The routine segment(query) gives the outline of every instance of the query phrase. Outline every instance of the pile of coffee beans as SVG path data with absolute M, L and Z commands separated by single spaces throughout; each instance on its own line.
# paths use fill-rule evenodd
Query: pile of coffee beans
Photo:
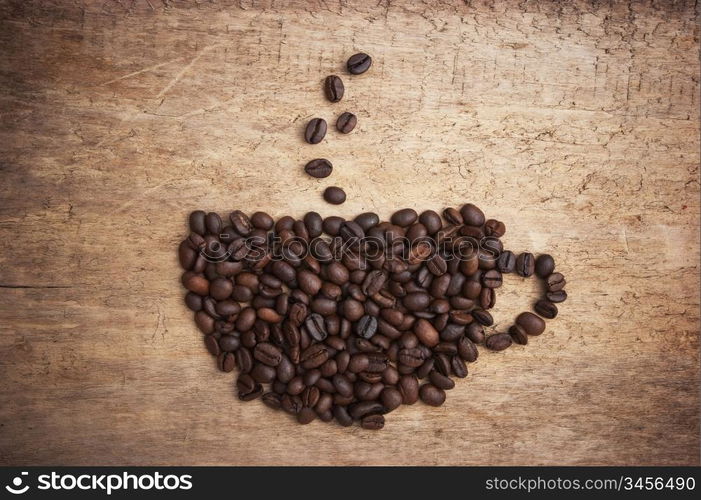
M 304 134 L 305 141 L 310 144 L 319 144 L 327 134 L 327 122 L 322 118 L 314 118 L 307 123 Z M 333 103 L 341 101 L 345 92 L 345 87 L 342 79 L 336 75 L 328 75 L 324 81 L 324 92 L 328 100 Z M 332 174 L 333 166 L 329 160 L 319 157 L 308 162 L 304 169 L 308 175 L 317 178 L 325 178 Z M 372 64 L 372 59 L 368 54 L 358 53 L 349 58 L 346 65 L 348 72 L 352 75 L 358 75 L 367 71 Z M 350 112 L 344 112 L 336 119 L 336 128 L 338 132 L 345 134 L 352 132 L 357 124 L 357 116 Z M 335 186 L 330 186 L 324 191 L 323 198 L 329 203 L 338 205 L 345 202 L 346 194 L 342 188 Z
M 249 216 L 236 209 L 225 222 L 217 213 L 193 212 L 189 218 L 190 234 L 179 246 L 179 259 L 184 271 L 181 281 L 188 292 L 184 299 L 204 337 L 205 346 L 216 359 L 219 369 L 228 373 L 237 368 L 236 391 L 243 402 L 261 398 L 265 404 L 294 416 L 303 425 L 317 418 L 347 426 L 358 420 L 365 429 L 382 429 L 386 414 L 404 404 L 442 405 L 457 379 L 467 377 L 469 364 L 478 358 L 478 344 L 498 352 L 544 332 L 545 320 L 557 316 L 557 304 L 566 300 L 565 280 L 550 255 L 516 254 L 503 248 L 504 223 L 486 217 L 477 206 L 467 203 L 459 209 L 447 208 L 441 215 L 429 209 L 420 214 L 409 207 L 395 212 L 387 222 L 374 213 L 363 213 L 351 220 L 309 212 L 300 220 L 287 215 L 276 220 L 262 211 Z M 527 277 L 535 275 L 545 282 L 545 296 L 535 304 L 535 312 L 522 312 L 507 331 L 493 332 L 492 309 L 505 272 Z

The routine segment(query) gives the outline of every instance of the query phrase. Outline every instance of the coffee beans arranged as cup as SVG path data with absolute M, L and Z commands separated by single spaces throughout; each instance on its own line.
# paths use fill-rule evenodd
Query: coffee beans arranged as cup
M 225 221 L 217 213 L 193 212 L 189 219 L 190 235 L 179 244 L 179 261 L 184 270 L 182 282 L 187 291 L 185 302 L 203 336 L 205 348 L 216 358 L 216 365 L 222 372 L 238 371 L 235 387 L 240 401 L 260 399 L 268 406 L 292 415 L 302 425 L 318 419 L 348 427 L 356 420 L 364 429 L 382 429 L 386 415 L 403 404 L 443 405 L 456 380 L 468 376 L 468 364 L 478 360 L 478 343 L 493 351 L 502 351 L 545 332 L 545 319 L 557 317 L 557 305 L 567 299 L 564 276 L 555 270 L 555 260 L 549 255 L 515 254 L 504 249 L 500 239 L 506 229 L 502 222 L 486 218 L 480 209 L 468 203 L 459 209 L 443 210 L 443 219 L 436 211 L 397 210 L 387 222 L 374 213 L 362 213 L 352 220 L 310 212 L 300 219 L 285 215 L 276 221 L 263 211 L 248 215 L 236 209 Z M 535 304 L 535 313 L 523 311 L 509 328 L 496 323 L 491 313 L 504 274 L 513 272 L 525 277 L 534 274 L 545 281 L 545 296 Z

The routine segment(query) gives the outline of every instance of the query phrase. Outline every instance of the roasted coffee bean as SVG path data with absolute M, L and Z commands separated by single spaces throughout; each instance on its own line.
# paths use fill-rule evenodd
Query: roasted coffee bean
M 185 298 L 185 302 L 188 308 L 193 311 L 196 312 L 201 310 L 203 304 L 202 297 L 192 292 L 188 292 Z
M 229 216 L 232 226 L 240 236 L 247 236 L 251 233 L 252 225 L 250 220 L 247 215 L 239 210 L 235 210 Z
M 541 278 L 546 278 L 554 272 L 555 268 L 555 262 L 552 256 L 548 254 L 540 254 L 536 260 L 535 265 L 535 271 L 537 275 Z
M 445 392 L 441 389 L 432 384 L 425 384 L 421 386 L 419 394 L 422 401 L 426 404 L 433 406 L 441 406 L 444 402 L 446 398 Z
M 275 380 L 276 374 L 276 368 L 260 363 L 256 363 L 250 373 L 256 382 L 263 383 L 271 383 Z
M 450 361 L 451 365 L 451 370 L 453 375 L 459 378 L 465 378 L 468 374 L 468 370 L 465 361 L 460 357 L 456 355 L 452 357 Z
M 512 344 L 512 340 L 511 336 L 507 333 L 498 333 L 488 337 L 485 343 L 486 347 L 490 349 L 495 351 L 499 351 L 503 350 L 507 348 Z
M 343 218 L 336 216 L 331 216 L 324 219 L 322 225 L 323 231 L 327 234 L 331 236 L 337 236 L 339 232 L 341 227 L 345 221 Z M 316 257 L 319 258 L 319 256 Z
M 300 289 L 309 295 L 316 295 L 321 288 L 323 283 L 317 274 L 306 270 L 302 270 L 297 273 L 297 283 Z
M 481 344 L 484 341 L 485 337 L 483 326 L 479 323 L 475 321 L 475 322 L 469 324 L 466 328 L 466 336 L 472 341 L 477 344 Z
M 305 406 L 300 409 L 301 410 L 297 414 L 297 420 L 300 424 L 305 425 L 310 423 L 315 420 L 317 415 L 313 409 Z
M 337 374 L 332 377 L 332 382 L 336 391 L 343 396 L 347 397 L 352 396 L 353 392 L 353 386 L 346 376 L 341 374 Z
M 345 202 L 346 198 L 346 194 L 343 189 L 335 186 L 331 186 L 326 188 L 323 195 L 324 200 L 330 204 L 339 205 Z
M 362 401 L 357 403 L 356 403 L 349 407 L 349 412 L 352 417 L 357 420 L 362 418 L 368 415 L 380 414 L 385 410 L 380 403 L 376 401 Z
M 273 392 L 270 392 L 263 394 L 262 399 L 263 403 L 267 406 L 274 409 L 281 409 L 281 396 Z
M 199 210 L 192 212 L 189 217 L 189 227 L 191 231 L 202 236 L 206 235 L 206 221 L 205 223 L 206 216 L 206 212 Z
M 320 342 L 324 341 L 327 337 L 328 333 L 326 329 L 325 322 L 324 318 L 320 315 L 316 313 L 311 313 L 307 318 L 304 323 L 305 328 L 307 332 L 315 341 Z
M 534 309 L 538 314 L 544 318 L 549 319 L 553 319 L 557 316 L 558 312 L 557 306 L 553 303 L 547 300 L 540 300 L 535 304 Z
M 379 216 L 375 213 L 371 212 L 367 212 L 359 215 L 355 217 L 354 221 L 366 232 L 373 227 L 377 226 L 380 221 Z
M 535 260 L 533 254 L 526 252 L 519 254 L 516 263 L 516 271 L 520 276 L 525 277 L 529 277 L 533 275 L 535 268 Z
M 315 118 L 309 121 L 305 129 L 305 141 L 310 144 L 317 144 L 321 142 L 324 138 L 326 134 L 327 130 L 327 123 L 324 119 L 320 118 Z
M 479 304 L 482 309 L 489 309 L 493 308 L 496 302 L 496 294 L 494 289 L 490 288 L 483 288 L 480 293 Z
M 507 250 L 500 254 L 497 260 L 497 269 L 502 273 L 509 273 L 513 272 L 516 268 L 516 257 L 512 252 Z
M 425 345 L 429 347 L 434 347 L 439 343 L 440 339 L 439 333 L 431 323 L 425 319 L 418 319 L 414 326 L 414 332 L 419 340 Z
M 528 312 L 523 312 L 517 317 L 516 322 L 528 335 L 539 335 L 543 333 L 545 329 L 545 322 L 539 317 L 532 313 Z
M 253 358 L 249 348 L 241 347 L 234 353 L 235 363 L 241 373 L 247 373 L 251 371 L 253 367 Z
M 549 292 L 558 292 L 564 289 L 566 282 L 564 276 L 560 273 L 551 273 L 546 279 L 547 288 Z
M 475 321 L 476 321 L 481 325 L 485 326 L 489 326 L 493 325 L 493 319 L 490 313 L 484 310 L 480 309 L 476 309 L 472 311 L 472 315 Z
M 436 254 L 428 260 L 427 259 L 426 265 L 427 269 L 435 276 L 440 276 L 444 275 L 447 271 L 447 264 L 444 258 L 437 254 Z
M 305 166 L 304 169 L 306 173 L 312 177 L 317 178 L 326 178 L 332 173 L 333 167 L 330 161 L 326 159 L 320 158 L 309 161 Z
M 410 311 L 420 311 L 426 309 L 431 301 L 431 297 L 427 293 L 423 292 L 415 292 L 406 295 L 402 300 L 403 306 Z
M 250 221 L 253 226 L 258 229 L 262 229 L 267 231 L 273 228 L 274 222 L 273 218 L 268 214 L 260 211 L 255 213 L 250 217 Z
M 501 238 L 505 233 L 505 226 L 503 222 L 494 219 L 490 219 L 485 222 L 484 228 L 484 232 L 486 236 L 492 236 L 496 238 Z
M 453 342 L 461 338 L 465 331 L 465 326 L 456 324 L 448 324 L 440 333 L 440 339 L 443 341 Z
M 445 390 L 449 390 L 454 388 L 455 384 L 453 380 L 446 376 L 441 374 L 436 371 L 432 371 L 429 375 L 429 381 L 435 386 L 440 389 Z
M 463 225 L 463 218 L 460 212 L 454 208 L 446 208 L 443 212 L 443 217 L 449 224 L 458 225 Z
M 399 381 L 398 388 L 402 396 L 403 404 L 410 405 L 416 403 L 419 398 L 419 384 L 417 378 L 413 375 L 402 375 Z
M 240 341 L 239 337 L 232 335 L 222 335 L 218 341 L 220 349 L 227 352 L 235 352 L 240 346 Z
M 546 297 L 550 302 L 555 303 L 559 303 L 564 302 L 567 298 L 567 294 L 565 290 L 564 289 L 559 291 L 553 292 L 548 292 L 546 293 Z
M 347 427 L 353 425 L 353 418 L 349 415 L 346 406 L 334 406 L 332 411 L 335 419 L 342 426 Z
M 272 344 L 265 342 L 256 345 L 254 352 L 254 358 L 259 361 L 269 366 L 274 367 L 278 365 L 282 358 L 282 353 L 277 347 Z
M 440 216 L 435 211 L 431 210 L 426 211 L 422 212 L 419 218 L 419 222 L 424 225 L 428 235 L 433 235 L 439 231 L 442 226 L 442 222 Z
M 362 291 L 365 295 L 370 296 L 374 295 L 380 291 L 384 285 L 387 279 L 387 274 L 380 270 L 374 270 L 367 273 L 361 287 Z
M 400 227 L 407 227 L 414 223 L 418 219 L 418 215 L 415 210 L 410 208 L 406 208 L 398 211 L 393 214 L 391 218 L 391 223 Z
M 302 408 L 302 403 L 301 398 L 297 395 L 284 394 L 281 398 L 281 408 L 288 413 L 294 415 L 298 414 Z
M 493 269 L 486 272 L 482 275 L 482 283 L 484 287 L 491 288 L 499 288 L 502 284 L 502 274 L 497 270 Z
M 361 74 L 365 72 L 371 67 L 372 63 L 372 58 L 368 54 L 362 53 L 357 53 L 350 57 L 347 62 L 347 68 L 350 73 L 356 75 Z
M 237 383 L 236 382 L 239 400 L 248 401 L 252 400 L 262 395 L 263 391 L 261 384 L 256 382 L 250 375 L 243 373 L 238 376 Z
M 331 75 L 326 77 L 324 84 L 324 91 L 326 96 L 328 100 L 332 102 L 336 102 L 340 101 L 343 97 L 344 93 L 344 86 L 343 82 L 340 77 L 335 75 Z
M 483 212 L 479 208 L 472 204 L 469 203 L 464 205 L 460 210 L 463 220 L 464 224 L 471 226 L 479 227 L 485 225 L 485 217 Z
M 321 344 L 313 344 L 303 351 L 300 358 L 303 368 L 308 369 L 315 368 L 321 366 L 329 357 L 329 353 L 326 347 Z
M 415 348 L 411 348 L 407 349 L 401 349 L 398 354 L 398 358 L 399 362 L 406 366 L 414 368 L 421 366 L 424 362 L 425 358 L 421 349 Z
M 464 360 L 468 362 L 474 362 L 478 357 L 478 352 L 474 342 L 466 337 L 462 337 L 458 342 L 458 355 Z
M 221 218 L 218 214 L 213 212 L 209 212 L 205 218 L 205 225 L 208 233 L 212 235 L 219 236 L 223 227 Z
M 522 327 L 517 324 L 513 324 L 509 329 L 509 333 L 513 341 L 519 344 L 524 345 L 528 344 L 528 336 L 526 332 Z
M 309 238 L 316 238 L 322 234 L 322 225 L 323 221 L 319 213 L 315 212 L 309 212 L 305 214 L 303 220 L 304 224 L 308 233 Z
M 379 430 L 383 428 L 385 423 L 385 417 L 381 414 L 371 414 L 373 415 L 368 415 L 362 418 L 361 423 L 361 427 L 368 430 Z
M 351 132 L 356 126 L 357 122 L 357 117 L 352 113 L 348 112 L 344 112 L 337 118 L 336 125 L 337 130 L 342 133 L 347 134 Z
M 377 331 L 378 325 L 377 319 L 374 317 L 369 315 L 365 315 L 360 318 L 357 324 L 356 329 L 356 334 L 365 339 L 369 339 L 373 337 Z

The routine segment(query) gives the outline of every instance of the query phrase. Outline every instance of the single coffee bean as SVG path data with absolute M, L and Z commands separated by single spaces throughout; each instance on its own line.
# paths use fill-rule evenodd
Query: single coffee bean
M 335 420 L 342 426 L 347 427 L 353 425 L 353 418 L 349 414 L 345 406 L 341 406 L 335 405 L 332 410 Z
M 356 326 L 356 334 L 365 339 L 369 339 L 373 337 L 377 331 L 378 325 L 377 318 L 369 315 L 365 315 L 361 317 Z
M 490 313 L 487 311 L 479 309 L 475 309 L 471 313 L 475 321 L 476 321 L 481 325 L 485 326 L 489 326 L 493 325 L 493 319 Z
M 273 392 L 270 392 L 263 394 L 262 399 L 263 403 L 267 406 L 274 409 L 281 409 L 281 396 Z
M 264 212 L 255 212 L 250 218 L 251 224 L 256 228 L 266 230 L 266 231 L 272 229 L 274 222 L 273 218 L 268 214 Z
M 463 225 L 463 218 L 460 212 L 454 208 L 446 208 L 443 212 L 443 217 L 449 224 L 456 225 Z
M 281 362 L 282 354 L 278 348 L 272 344 L 265 342 L 256 345 L 254 351 L 254 358 L 268 366 L 275 367 Z
M 545 322 L 541 318 L 530 312 L 523 312 L 517 317 L 516 322 L 528 335 L 539 335 L 543 333 L 545 329 Z
M 509 332 L 513 341 L 519 344 L 524 345 L 528 344 L 528 336 L 526 332 L 522 327 L 517 324 L 515 324 L 510 327 Z
M 546 278 L 555 271 L 555 262 L 552 256 L 548 254 L 540 254 L 536 260 L 535 267 L 535 271 L 538 276 L 542 278 Z
M 439 231 L 442 226 L 442 222 L 440 216 L 434 210 L 428 210 L 421 213 L 419 217 L 419 222 L 425 226 L 428 235 L 432 235 Z
M 480 344 L 484 342 L 485 336 L 483 326 L 479 322 L 475 321 L 475 322 L 469 324 L 466 328 L 466 335 L 473 343 Z
M 398 387 L 403 399 L 403 404 L 411 405 L 417 402 L 419 398 L 419 384 L 417 378 L 413 375 L 401 375 L 399 382 Z
M 335 186 L 331 186 L 326 188 L 323 195 L 324 200 L 330 204 L 339 205 L 345 202 L 346 198 L 346 194 L 343 189 Z
M 417 348 L 406 348 L 400 350 L 398 354 L 398 359 L 400 363 L 406 366 L 414 368 L 420 367 L 424 362 L 425 358 L 421 349 Z
M 324 138 L 326 134 L 327 130 L 327 123 L 324 119 L 320 118 L 315 118 L 309 121 L 305 129 L 305 141 L 310 144 L 317 144 L 321 142 Z
M 450 361 L 451 365 L 452 373 L 455 376 L 459 378 L 464 378 L 468 375 L 468 371 L 467 366 L 464 360 L 458 356 L 453 356 Z
M 496 294 L 494 289 L 490 288 L 483 288 L 480 293 L 479 302 L 479 306 L 483 309 L 490 309 L 494 307 L 496 300 Z
M 361 423 L 361 427 L 368 430 L 379 430 L 383 428 L 385 423 L 385 417 L 381 414 L 374 414 L 372 415 L 368 415 L 362 418 Z
M 445 260 L 438 254 L 436 254 L 426 262 L 426 266 L 430 273 L 436 276 L 440 276 L 444 275 L 447 271 L 447 264 Z
M 482 282 L 483 286 L 491 289 L 500 287 L 502 284 L 502 273 L 495 269 L 493 269 L 486 272 L 482 275 Z
M 441 406 L 444 402 L 446 398 L 445 392 L 441 389 L 432 384 L 425 384 L 421 386 L 419 394 L 422 401 L 426 404 L 433 406 Z
M 458 355 L 464 360 L 470 362 L 474 362 L 478 357 L 478 352 L 476 347 L 474 343 L 470 339 L 466 337 L 462 337 L 458 342 Z
M 344 86 L 343 82 L 340 77 L 335 75 L 331 75 L 326 77 L 324 84 L 324 91 L 326 96 L 328 100 L 332 102 L 336 102 L 340 101 L 343 97 L 344 93 Z
M 380 403 L 376 401 L 361 401 L 349 407 L 349 412 L 351 416 L 355 419 L 360 419 L 367 415 L 380 414 L 385 410 Z
M 434 370 L 429 375 L 429 379 L 432 384 L 437 387 L 444 390 L 449 390 L 455 388 L 455 382 L 447 376 L 441 374 Z
M 503 350 L 507 348 L 512 344 L 512 340 L 511 336 L 507 333 L 498 333 L 488 337 L 485 343 L 486 347 L 490 349 L 495 351 L 499 351 Z
M 551 274 L 546 278 L 546 282 L 547 286 L 549 292 L 557 292 L 563 290 L 566 284 L 566 281 L 564 277 L 561 273 L 556 272 Z
M 347 112 L 343 112 L 338 118 L 336 123 L 336 127 L 338 131 L 344 134 L 350 133 L 355 127 L 357 123 L 357 117 L 353 113 Z
M 505 233 L 505 225 L 503 222 L 492 219 L 485 221 L 484 230 L 485 236 L 491 236 L 497 238 L 501 238 Z
M 239 210 L 234 210 L 236 211 L 231 212 L 229 216 L 232 226 L 239 235 L 243 236 L 247 236 L 251 233 L 252 225 L 250 220 L 247 215 Z
M 332 173 L 333 167 L 330 161 L 326 159 L 320 158 L 312 160 L 305 165 L 304 169 L 307 174 L 313 177 L 318 178 L 326 178 Z
M 245 373 L 239 375 L 236 383 L 238 392 L 238 397 L 243 401 L 250 401 L 262 395 L 263 391 L 261 384 L 256 382 L 251 376 Z
M 500 254 L 497 260 L 497 269 L 502 273 L 509 273 L 513 272 L 516 268 L 516 257 L 512 252 L 507 250 Z
M 558 312 L 557 306 L 553 303 L 547 300 L 540 300 L 534 305 L 534 310 L 541 316 L 547 319 L 553 319 L 557 316 Z
M 535 260 L 533 254 L 526 252 L 519 254 L 516 263 L 516 271 L 520 276 L 525 277 L 529 277 L 533 275 L 535 268 Z
M 461 207 L 460 212 L 462 216 L 464 224 L 471 226 L 479 227 L 485 225 L 485 217 L 483 212 L 479 208 L 469 202 Z
M 367 212 L 359 215 L 355 217 L 354 221 L 366 232 L 373 227 L 377 226 L 380 221 L 379 216 L 375 213 L 371 212 Z
M 305 425 L 310 423 L 315 420 L 317 415 L 313 409 L 305 406 L 300 409 L 301 410 L 297 414 L 297 419 L 300 424 Z
M 414 292 L 408 294 L 403 298 L 402 302 L 404 306 L 410 311 L 421 311 L 425 309 L 429 306 L 431 299 L 430 295 L 424 292 Z
M 567 293 L 564 289 L 559 291 L 553 292 L 547 292 L 546 295 L 547 299 L 551 302 L 555 303 L 559 303 L 564 302 L 567 298 Z
M 190 231 L 199 235 L 204 236 L 206 233 L 206 224 L 205 220 L 206 218 L 206 214 L 203 210 L 198 210 L 192 212 L 189 217 L 189 223 Z
M 222 226 L 223 226 L 221 218 L 218 214 L 213 212 L 209 212 L 205 218 L 205 223 L 208 233 L 217 236 L 221 235 Z
M 316 313 L 311 313 L 307 318 L 304 324 L 306 331 L 315 341 L 320 342 L 324 341 L 327 338 L 328 334 L 325 324 L 325 320 L 321 315 Z
M 419 319 L 414 326 L 414 332 L 419 340 L 425 345 L 429 347 L 434 347 L 440 342 L 440 335 L 433 325 L 425 319 Z
M 414 223 L 418 219 L 418 215 L 416 211 L 410 208 L 406 208 L 398 211 L 394 213 L 391 217 L 391 223 L 401 227 L 407 227 Z
M 357 53 L 350 57 L 347 62 L 347 68 L 350 73 L 356 75 L 361 74 L 365 72 L 371 67 L 372 63 L 372 58 L 368 54 L 362 53 Z
M 301 353 L 300 361 L 302 362 L 302 366 L 306 369 L 316 368 L 322 365 L 329 357 L 329 352 L 326 347 L 321 344 L 313 344 Z

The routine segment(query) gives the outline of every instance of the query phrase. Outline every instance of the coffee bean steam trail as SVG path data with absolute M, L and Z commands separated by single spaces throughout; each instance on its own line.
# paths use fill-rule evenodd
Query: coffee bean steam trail
M 215 213 L 193 212 L 189 218 L 190 234 L 179 246 L 179 260 L 185 271 L 181 280 L 188 292 L 184 301 L 194 313 L 195 323 L 204 334 L 204 343 L 224 373 L 238 369 L 236 387 L 239 399 L 246 401 L 261 398 L 266 405 L 287 412 L 304 425 L 318 418 L 348 426 L 357 420 L 365 429 L 381 429 L 386 414 L 404 404 L 424 403 L 439 407 L 455 384 L 453 378 L 466 378 L 469 364 L 478 358 L 478 343 L 498 352 L 544 332 L 544 319 L 557 316 L 557 305 L 566 299 L 564 275 L 555 271 L 555 262 L 550 255 L 515 254 L 502 248 L 503 223 L 486 217 L 475 205 L 467 204 L 460 209 L 446 209 L 442 216 L 431 210 L 418 214 L 412 209 L 399 210 L 383 223 L 375 213 L 364 213 L 351 220 L 309 212 L 300 221 L 286 215 L 276 221 L 263 211 L 249 216 L 238 210 L 231 213 L 228 222 Z M 484 328 L 493 326 L 492 310 L 504 272 L 529 276 L 533 274 L 544 280 L 546 295 L 534 305 L 536 313 L 522 312 L 507 332 L 489 334 Z

